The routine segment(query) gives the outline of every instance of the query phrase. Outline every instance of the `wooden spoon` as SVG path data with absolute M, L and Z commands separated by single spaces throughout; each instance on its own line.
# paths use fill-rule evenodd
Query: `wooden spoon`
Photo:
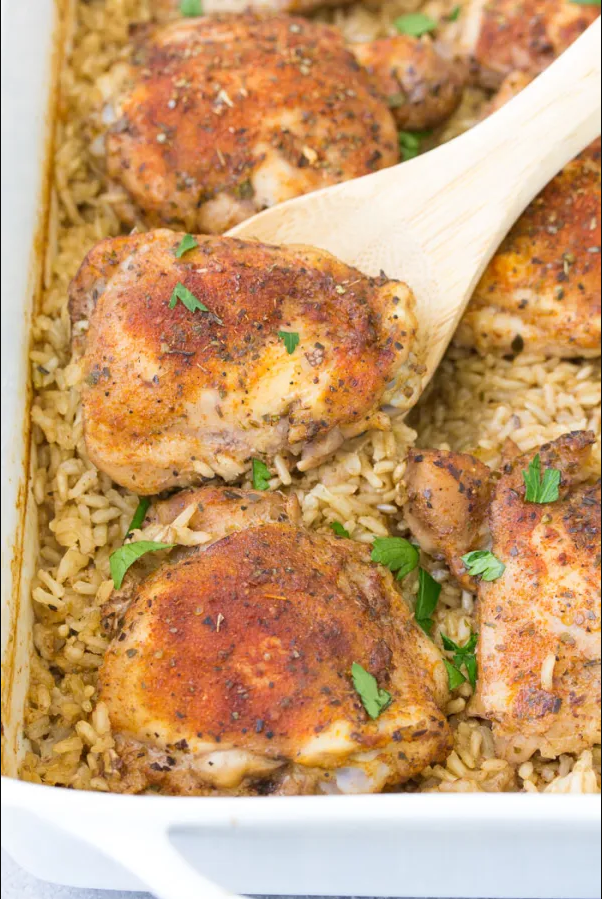
M 268 209 L 230 231 L 230 235 L 279 244 L 308 244 L 328 251 L 367 274 L 376 275 L 382 272 L 408 283 L 416 294 L 422 354 L 426 368 L 423 389 L 439 364 L 478 281 L 505 234 L 533 198 L 557 172 L 600 134 L 601 93 L 600 88 L 601 27 L 599 19 L 550 67 L 506 106 L 460 137 L 412 161 L 309 194 Z

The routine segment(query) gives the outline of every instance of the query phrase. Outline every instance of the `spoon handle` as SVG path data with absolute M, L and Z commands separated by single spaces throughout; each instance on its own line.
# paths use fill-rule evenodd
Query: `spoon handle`
M 558 60 L 508 104 L 474 128 L 453 141 L 402 166 L 407 175 L 413 166 L 416 197 L 408 196 L 408 181 L 406 177 L 397 198 L 399 207 L 412 214 L 412 224 L 434 262 L 434 278 L 458 297 L 469 297 L 489 260 L 510 228 L 529 203 L 560 170 L 600 134 L 601 89 L 601 28 L 599 19 Z M 386 189 L 394 194 L 394 169 L 382 173 L 392 179 Z

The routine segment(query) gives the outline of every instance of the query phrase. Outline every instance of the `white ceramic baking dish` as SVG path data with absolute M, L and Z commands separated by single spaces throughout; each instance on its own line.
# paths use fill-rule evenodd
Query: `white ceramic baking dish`
M 43 244 L 53 84 L 54 0 L 2 1 L 2 608 L 3 730 L 2 843 L 20 864 L 42 879 L 78 886 L 123 889 L 150 888 L 163 899 L 218 899 L 228 894 L 208 881 L 243 893 L 376 896 L 499 897 L 586 899 L 600 895 L 600 804 L 596 796 L 502 795 L 400 795 L 336 797 L 219 799 L 116 796 L 29 785 L 14 779 L 22 746 L 20 733 L 31 643 L 31 612 L 27 595 L 36 553 L 35 507 L 27 490 L 28 430 L 27 348 L 30 319 L 39 288 Z

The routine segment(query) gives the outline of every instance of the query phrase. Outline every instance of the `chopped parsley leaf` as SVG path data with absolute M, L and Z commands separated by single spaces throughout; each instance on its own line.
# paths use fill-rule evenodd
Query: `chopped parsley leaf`
M 370 718 L 377 719 L 383 711 L 387 709 L 391 703 L 392 697 L 388 691 L 379 688 L 376 679 L 358 663 L 354 661 L 351 671 L 354 687 L 358 694 L 366 711 Z
M 169 544 L 150 541 L 140 541 L 133 543 L 125 544 L 117 550 L 111 554 L 109 559 L 110 565 L 110 570 L 115 588 L 119 589 L 122 585 L 125 575 L 128 570 L 139 558 L 148 553 L 172 548 L 175 544 Z
M 462 560 L 469 574 L 474 577 L 480 577 L 482 580 L 490 582 L 499 579 L 503 574 L 506 567 L 504 563 L 500 560 L 490 551 L 473 551 L 463 556 Z
M 389 108 L 394 109 L 399 108 L 404 105 L 407 101 L 407 95 L 402 91 L 395 93 L 388 96 L 387 101 Z
M 396 574 L 397 580 L 401 580 L 418 566 L 419 560 L 419 550 L 406 539 L 399 537 L 375 537 L 371 557 L 372 561 L 383 564 Z
M 394 23 L 396 29 L 399 34 L 404 34 L 415 37 L 419 37 L 425 34 L 435 31 L 438 26 L 437 21 L 429 16 L 419 12 L 408 13 L 399 17 Z
M 296 332 L 277 331 L 277 336 L 283 341 L 288 354 L 292 355 L 299 344 L 300 340 L 300 335 Z
M 350 538 L 350 534 L 341 523 L 337 521 L 330 522 L 330 527 L 337 537 Z
M 180 243 L 176 249 L 175 254 L 177 258 L 181 258 L 185 254 L 191 250 L 198 247 L 198 243 L 194 237 L 190 234 L 185 234 L 182 239 Z
M 178 282 L 173 291 L 169 304 L 169 308 L 173 310 L 179 299 L 189 311 L 193 313 L 197 311 L 208 312 L 208 308 L 199 300 L 182 284 Z
M 458 20 L 461 12 L 461 5 L 456 5 L 445 18 L 447 22 L 454 22 Z
M 431 634 L 434 623 L 431 617 L 437 605 L 442 588 L 426 570 L 421 568 L 419 571 L 419 586 L 415 609 L 415 618 L 420 627 L 428 634 Z
M 257 490 L 264 491 L 269 490 L 269 483 L 272 476 L 268 468 L 263 461 L 256 459 L 252 459 L 252 478 L 253 488 Z
M 522 470 L 526 489 L 525 496 L 525 501 L 540 504 L 555 502 L 559 499 L 559 488 L 561 481 L 561 473 L 558 469 L 549 468 L 544 471 L 542 477 L 541 466 L 541 457 L 539 452 L 530 463 L 527 471 Z
M 447 671 L 448 677 L 448 683 L 450 691 L 457 689 L 462 684 L 466 682 L 466 677 L 452 663 L 445 659 L 443 661 Z
M 181 0 L 180 5 L 180 12 L 183 17 L 195 17 L 203 15 L 202 0 Z
M 139 502 L 127 532 L 126 536 L 129 536 L 132 531 L 139 529 L 144 521 L 146 514 L 151 503 L 150 497 L 139 498 Z
M 479 636 L 473 632 L 464 646 L 459 646 L 442 632 L 441 637 L 445 649 L 454 653 L 453 658 L 453 662 L 457 669 L 461 669 L 464 664 L 468 677 L 468 679 L 474 689 L 476 685 L 478 671 L 475 650 Z
M 398 134 L 400 150 L 403 161 L 407 161 L 418 156 L 422 151 L 422 141 L 431 135 L 430 131 L 415 132 L 405 131 L 400 131 Z

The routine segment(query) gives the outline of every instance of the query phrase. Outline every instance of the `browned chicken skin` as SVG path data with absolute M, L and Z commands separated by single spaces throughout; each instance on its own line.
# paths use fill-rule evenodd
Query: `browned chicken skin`
M 462 17 L 463 25 L 462 45 L 475 63 L 481 83 L 488 87 L 497 87 L 506 75 L 513 71 L 520 70 L 536 75 L 553 62 L 599 15 L 599 9 L 595 6 L 588 6 L 566 0 L 470 0 Z
M 540 504 L 526 501 L 522 472 L 527 469 L 536 451 L 520 455 L 507 465 L 494 488 L 488 514 L 491 551 L 506 566 L 502 576 L 491 582 L 478 582 L 479 678 L 473 713 L 491 719 L 499 752 L 514 762 L 522 762 L 538 750 L 546 757 L 579 752 L 600 741 L 600 484 L 591 485 L 589 462 L 594 436 L 588 432 L 574 432 L 540 448 L 542 472 L 551 467 L 563 473 L 559 501 Z M 449 505 L 445 491 L 434 492 L 425 527 L 432 525 L 438 511 L 443 521 Z M 443 533 L 437 548 L 458 564 L 456 554 L 464 551 L 465 541 L 454 547 Z M 450 453 L 444 456 L 443 478 L 449 479 Z M 432 454 L 427 462 L 435 478 Z M 462 523 L 452 517 L 456 531 Z M 466 457 L 460 456 L 455 464 L 459 467 Z M 471 517 L 479 516 L 479 509 L 474 508 Z
M 600 212 L 601 190 L 601 144 L 599 139 L 562 170 L 530 205 L 507 236 L 482 277 L 456 335 L 456 342 L 484 353 L 494 350 L 506 353 L 523 350 L 568 358 L 600 355 L 601 319 L 601 227 Z
M 484 521 L 491 494 L 491 472 L 485 465 L 470 455 L 436 450 L 415 449 L 410 451 L 405 477 L 408 493 L 405 516 L 410 529 L 426 553 L 446 559 L 453 572 L 466 583 L 470 584 L 460 557 L 466 553 L 482 546 L 486 531 Z
M 259 210 L 295 196 L 394 164 L 400 159 L 394 117 L 334 28 L 295 17 L 246 14 L 238 16 L 201 17 L 176 21 L 153 32 L 138 47 L 115 106 L 115 122 L 106 138 L 108 176 L 121 185 L 149 224 L 180 223 L 190 230 L 218 233 L 226 230 Z M 124 217 L 135 217 L 135 212 L 125 210 Z
M 429 38 L 417 39 L 404 34 L 363 44 L 352 45 L 351 49 L 360 63 L 368 73 L 376 90 L 386 98 L 400 128 L 408 130 L 419 130 L 430 129 L 440 124 L 454 112 L 460 103 L 467 75 L 465 64 L 458 59 L 445 57 Z
M 155 784 L 164 792 L 197 793 L 212 790 L 243 790 L 264 779 L 281 792 L 368 792 L 408 779 L 433 760 L 444 758 L 450 748 L 450 730 L 441 708 L 447 700 L 446 676 L 437 649 L 417 627 L 389 571 L 371 563 L 369 549 L 354 542 L 313 534 L 285 522 L 260 524 L 254 516 L 249 527 L 159 567 L 153 575 L 135 587 L 118 633 L 106 654 L 100 674 L 100 696 L 107 705 L 121 760 L 121 777 L 113 788 L 135 793 Z M 367 715 L 349 677 L 353 661 L 362 664 L 393 697 L 390 706 L 374 722 Z M 236 501 L 223 496 L 229 489 L 206 488 L 194 494 L 205 510 L 237 503 L 236 525 L 245 528 L 241 505 L 249 506 L 253 495 L 240 492 Z
M 91 251 L 72 284 L 70 299 L 75 349 L 84 349 L 83 422 L 89 458 L 118 483 L 140 494 L 152 494 L 171 487 L 195 484 L 213 473 L 230 481 L 245 471 L 252 456 L 269 460 L 279 453 L 289 454 L 302 471 L 319 464 L 347 438 L 370 427 L 390 427 L 389 419 L 378 411 L 382 402 L 408 407 L 421 379 L 412 352 L 416 331 L 412 293 L 400 282 L 368 278 L 324 252 L 305 247 L 280 248 L 226 238 L 198 238 L 198 246 L 178 260 L 174 254 L 183 236 L 166 230 L 103 241 Z M 191 312 L 180 300 L 171 309 L 170 300 L 180 282 L 207 310 Z M 281 334 L 298 334 L 299 344 L 290 353 Z

